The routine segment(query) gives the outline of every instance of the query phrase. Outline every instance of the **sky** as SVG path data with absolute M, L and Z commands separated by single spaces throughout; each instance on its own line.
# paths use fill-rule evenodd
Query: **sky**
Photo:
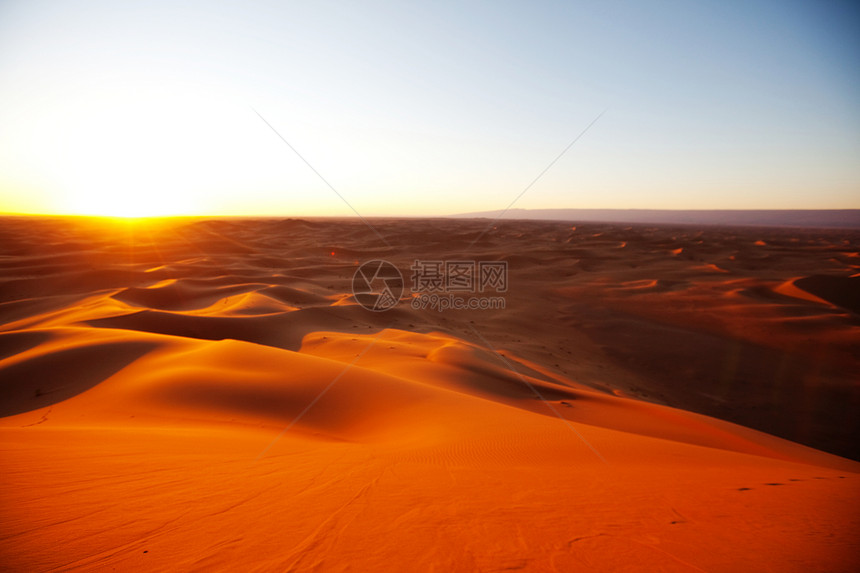
M 430 216 L 506 208 L 520 194 L 516 208 L 793 209 L 860 208 L 860 6 L 850 1 L 745 1 L 447 2 L 320 1 L 290 2 L 0 0 L 0 212 L 141 216 L 168 215 Z

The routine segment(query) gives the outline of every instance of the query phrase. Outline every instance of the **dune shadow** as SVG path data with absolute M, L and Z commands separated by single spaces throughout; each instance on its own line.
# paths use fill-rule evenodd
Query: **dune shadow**
M 16 332 L 0 333 L 0 361 L 4 360 L 9 357 L 19 354 L 37 346 L 45 342 L 51 338 L 51 333 L 44 331 L 25 331 L 21 332 Z
M 126 341 L 75 347 L 39 355 L 4 367 L 0 366 L 0 391 L 4 397 L 0 404 L 0 417 L 10 416 L 50 406 L 73 397 L 92 388 L 159 346 L 158 342 Z
M 860 276 L 849 277 L 825 275 L 814 275 L 801 278 L 794 281 L 795 286 L 826 301 L 860 315 Z

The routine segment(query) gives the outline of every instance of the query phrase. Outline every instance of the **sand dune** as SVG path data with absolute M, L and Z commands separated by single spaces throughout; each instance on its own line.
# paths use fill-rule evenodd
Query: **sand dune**
M 79 219 L 8 218 L 0 227 L 0 469 L 4 476 L 0 564 L 7 570 L 446 570 L 850 571 L 860 566 L 855 533 L 860 529 L 859 331 L 854 284 L 860 269 L 860 234 L 850 232 L 502 222 L 471 246 L 487 221 L 439 220 L 374 220 L 390 247 L 360 222 L 345 220 L 184 220 L 128 224 Z M 505 310 L 415 310 L 408 288 L 397 308 L 375 313 L 358 306 L 350 290 L 356 265 L 372 259 L 390 260 L 407 276 L 415 259 L 508 261 L 509 279 Z

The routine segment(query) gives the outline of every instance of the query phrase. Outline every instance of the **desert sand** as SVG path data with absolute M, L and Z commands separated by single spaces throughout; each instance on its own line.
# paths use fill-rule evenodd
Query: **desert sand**
M 860 569 L 860 379 L 860 231 L 499 221 L 474 244 L 489 220 L 372 219 L 384 241 L 360 221 L 295 219 L 114 221 L 89 219 L 8 217 L 0 222 L 0 475 L 0 569 L 12 571 L 99 570 L 134 571 L 851 571 Z M 414 260 L 508 261 L 504 310 L 415 310 L 408 287 L 396 308 L 374 313 L 357 304 L 350 287 L 358 264 L 375 258 L 393 262 L 407 279 Z

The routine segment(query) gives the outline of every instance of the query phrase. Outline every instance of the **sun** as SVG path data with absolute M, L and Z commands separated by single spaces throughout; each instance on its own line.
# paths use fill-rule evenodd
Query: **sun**
M 61 116 L 48 126 L 40 143 L 40 150 L 46 159 L 43 170 L 56 211 L 67 214 L 121 217 L 153 217 L 197 214 L 212 206 L 212 188 L 227 162 L 217 146 L 218 138 L 232 135 L 218 133 L 210 124 L 220 116 L 216 110 L 206 108 L 190 95 L 165 97 L 149 94 L 120 93 L 113 96 L 63 103 Z
M 80 186 L 69 185 L 62 195 L 64 204 L 61 208 L 62 212 L 74 215 L 84 215 L 129 218 L 145 218 L 169 216 L 189 215 L 199 211 L 191 194 L 185 193 L 174 184 L 167 182 L 139 180 L 133 181 L 126 178 L 106 179 L 102 177 L 92 177 L 81 182 Z
M 170 84 L 161 91 L 155 86 L 133 90 L 130 86 L 112 85 L 97 93 L 67 94 L 45 107 L 48 111 L 29 123 L 20 144 L 34 160 L 22 167 L 33 176 L 35 192 L 15 197 L 15 204 L 33 205 L 29 212 L 135 218 L 178 216 L 265 215 L 277 212 L 304 210 L 308 212 L 342 208 L 332 193 L 319 198 L 320 181 L 278 138 L 240 96 L 201 92 L 201 88 Z M 338 177 L 338 166 L 346 162 L 343 155 L 329 154 L 327 140 L 333 140 L 333 132 L 321 132 L 309 124 L 300 124 L 300 142 L 312 141 L 313 157 L 323 157 L 327 176 L 349 182 L 349 167 Z
M 148 117 L 138 117 L 131 125 L 126 119 L 124 129 L 105 123 L 91 123 L 87 128 L 75 131 L 75 139 L 66 146 L 69 150 L 62 161 L 57 164 L 57 176 L 54 182 L 60 211 L 70 214 L 122 217 L 147 217 L 191 214 L 201 207 L 197 190 L 199 183 L 188 157 L 189 152 L 170 141 L 170 134 L 153 128 L 154 123 L 146 124 Z

